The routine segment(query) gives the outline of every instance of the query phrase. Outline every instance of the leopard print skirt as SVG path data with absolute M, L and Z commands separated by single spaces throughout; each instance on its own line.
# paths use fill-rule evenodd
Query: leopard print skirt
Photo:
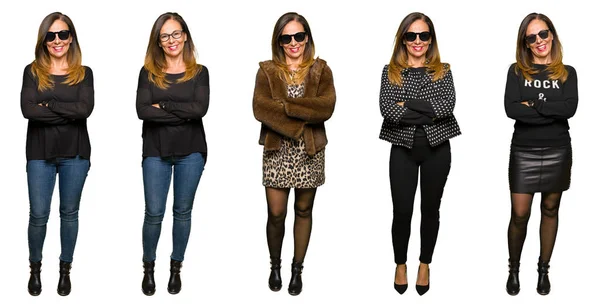
M 325 163 L 325 155 L 324 150 L 319 151 L 312 157 L 307 154 L 305 148 L 305 143 L 303 139 L 296 141 L 290 138 L 284 137 L 282 140 L 280 149 L 275 151 L 263 151 L 263 185 L 267 187 L 280 188 L 315 188 L 324 184 L 325 180 L 325 175 L 324 171 Z

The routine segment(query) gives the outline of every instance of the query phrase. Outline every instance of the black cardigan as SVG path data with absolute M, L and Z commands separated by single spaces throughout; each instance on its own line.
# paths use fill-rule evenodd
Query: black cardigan
M 161 89 L 148 80 L 148 71 L 143 67 L 140 72 L 137 93 L 136 107 L 138 116 L 143 122 L 142 134 L 143 140 L 143 157 L 160 157 L 183 156 L 196 152 L 202 153 L 206 157 L 207 147 L 202 118 L 207 112 L 209 104 L 209 75 L 208 70 L 204 65 L 194 78 L 182 83 L 176 83 L 177 79 L 182 77 L 185 73 L 175 74 L 167 74 L 166 78 L 170 83 L 168 89 Z M 159 104 L 161 108 L 152 107 L 152 104 Z
M 91 154 L 91 147 L 86 122 L 94 107 L 94 98 L 93 75 L 92 71 L 89 67 L 85 67 L 85 78 L 77 84 L 72 86 L 63 83 L 68 76 L 50 75 L 55 84 L 53 88 L 42 92 L 38 91 L 38 81 L 33 75 L 30 64 L 25 67 L 23 75 L 23 81 L 21 93 L 21 109 L 24 117 L 29 119 L 27 132 L 26 149 L 26 160 L 47 160 L 57 158 L 70 158 L 78 155 L 83 158 L 89 159 Z M 43 106 L 38 105 L 44 102 Z

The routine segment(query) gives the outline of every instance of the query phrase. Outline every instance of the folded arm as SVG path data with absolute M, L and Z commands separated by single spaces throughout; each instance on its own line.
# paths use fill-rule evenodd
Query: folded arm
M 278 98 L 273 98 L 268 78 L 262 68 L 259 68 L 256 79 L 253 100 L 253 112 L 256 119 L 271 129 L 280 134 L 288 137 L 296 139 L 300 138 L 305 126 L 306 122 L 302 120 L 289 117 L 285 111 L 283 100 Z
M 300 119 L 312 124 L 324 122 L 330 118 L 334 110 L 336 100 L 336 96 L 332 72 L 329 66 L 325 66 L 320 77 L 317 93 L 317 97 L 286 98 L 282 100 L 285 108 L 285 111 L 288 116 Z
M 198 120 L 205 116 L 208 110 L 210 93 L 209 82 L 209 76 L 207 68 L 203 66 L 202 70 L 196 78 L 194 92 L 194 100 L 186 102 L 176 101 L 165 101 L 161 103 L 161 107 L 166 111 L 182 119 L 191 120 Z

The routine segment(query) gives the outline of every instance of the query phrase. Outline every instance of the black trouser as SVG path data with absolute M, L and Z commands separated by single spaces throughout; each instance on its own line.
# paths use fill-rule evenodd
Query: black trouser
M 390 178 L 393 206 L 393 212 L 392 237 L 396 264 L 406 264 L 408 244 L 410 236 L 414 199 L 416 192 L 419 168 L 421 175 L 421 224 L 420 228 L 421 238 L 421 246 L 420 261 L 427 264 L 431 263 L 433 253 L 437 238 L 439 227 L 439 209 L 444 188 L 450 168 L 451 160 L 450 143 L 447 141 L 433 148 L 426 143 L 416 142 L 412 149 L 396 145 L 392 146 L 390 158 Z

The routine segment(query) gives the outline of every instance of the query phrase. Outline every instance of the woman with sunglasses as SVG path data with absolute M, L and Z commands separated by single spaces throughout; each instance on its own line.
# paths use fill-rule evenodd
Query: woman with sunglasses
M 507 293 L 514 296 L 520 292 L 519 271 L 521 253 L 526 236 L 528 220 L 530 216 L 533 197 L 536 192 L 541 192 L 540 254 L 538 261 L 538 273 L 537 292 L 542 295 L 550 293 L 550 283 L 548 275 L 549 263 L 557 235 L 559 207 L 563 191 L 569 189 L 572 160 L 572 153 L 568 120 L 575 114 L 578 102 L 577 75 L 574 67 L 562 64 L 562 48 L 555 27 L 548 17 L 542 14 L 532 13 L 524 18 L 518 30 L 516 54 L 516 63 L 511 65 L 508 72 L 505 94 L 505 108 L 507 116 L 515 121 L 510 153 L 509 176 L 512 210 L 508 229 L 509 275 L 506 286 Z
M 414 199 L 420 170 L 421 196 L 421 252 L 416 284 L 416 291 L 422 296 L 429 288 L 429 268 L 437 238 L 439 227 L 439 209 L 444 188 L 450 169 L 451 155 L 449 139 L 462 134 L 453 113 L 455 102 L 455 93 L 450 65 L 441 62 L 434 27 L 430 18 L 421 13 L 411 13 L 403 19 L 396 34 L 394 50 L 389 64 L 384 67 L 381 81 L 380 100 L 380 110 L 384 119 L 379 138 L 392 143 L 390 158 L 389 172 L 393 205 L 392 237 L 396 267 L 394 287 L 402 295 L 408 287 L 406 265 L 408 244 L 410 233 Z
M 179 14 L 168 12 L 158 17 L 154 24 L 151 32 L 144 64 L 139 76 L 136 105 L 138 116 L 143 122 L 143 159 L 142 163 L 145 199 L 145 217 L 143 227 L 143 257 L 144 275 L 142 283 L 142 290 L 145 295 L 153 295 L 155 291 L 154 270 L 156 251 L 166 206 L 167 198 L 172 175 L 174 180 L 173 223 L 172 237 L 173 243 L 170 265 L 170 276 L 167 289 L 170 294 L 178 294 L 181 289 L 180 271 L 191 229 L 191 214 L 196 191 L 204 168 L 207 152 L 207 147 L 202 118 L 207 112 L 209 104 L 209 73 L 206 67 L 196 63 L 194 44 L 187 24 Z
M 286 13 L 279 18 L 274 28 L 272 39 L 272 60 L 261 62 L 257 75 L 253 101 L 253 109 L 255 118 L 262 123 L 259 144 L 264 145 L 263 160 L 263 184 L 265 188 L 268 211 L 267 230 L 267 240 L 271 261 L 271 271 L 268 282 L 271 291 L 278 291 L 282 288 L 281 265 L 281 254 L 288 198 L 291 188 L 294 188 L 295 199 L 294 204 L 295 215 L 294 228 L 294 255 L 291 267 L 292 274 L 288 289 L 289 294 L 298 295 L 302 290 L 301 272 L 311 233 L 313 205 L 317 188 L 325 182 L 324 170 L 326 138 L 324 122 L 332 116 L 336 99 L 332 73 L 325 61 L 315 57 L 315 46 L 309 25 L 304 17 L 296 13 Z
M 44 18 L 39 28 L 34 61 L 25 67 L 21 95 L 21 110 L 28 123 L 26 146 L 27 173 L 30 207 L 28 234 L 30 266 L 31 270 L 28 285 L 28 292 L 35 297 L 42 292 L 41 273 L 42 252 L 57 174 L 59 175 L 61 253 L 59 259 L 60 274 L 57 291 L 60 296 L 69 295 L 71 290 L 70 272 L 78 231 L 78 212 L 83 188 L 90 166 L 90 157 L 91 149 L 86 120 L 92 112 L 94 105 L 94 93 L 92 69 L 81 64 L 82 57 L 74 25 L 69 17 L 59 12 L 49 14 Z

